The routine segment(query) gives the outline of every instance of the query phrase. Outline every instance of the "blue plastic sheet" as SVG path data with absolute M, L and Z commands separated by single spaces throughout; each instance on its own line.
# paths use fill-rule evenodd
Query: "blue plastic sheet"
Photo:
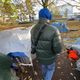
M 26 57 L 25 53 L 23 52 L 11 52 L 7 54 L 9 55 L 7 56 L 14 57 Z
M 76 38 L 75 37 L 74 42 L 71 43 L 70 41 L 67 45 L 66 43 L 67 47 L 72 47 L 72 48 L 77 50 L 80 56 L 80 38 Z
M 59 22 L 56 22 L 52 23 L 52 26 L 58 28 L 60 32 L 68 32 L 69 30 L 66 24 L 66 23 Z
M 73 43 L 75 44 L 78 45 L 76 44 L 80 45 L 80 38 L 77 38 L 75 42 Z

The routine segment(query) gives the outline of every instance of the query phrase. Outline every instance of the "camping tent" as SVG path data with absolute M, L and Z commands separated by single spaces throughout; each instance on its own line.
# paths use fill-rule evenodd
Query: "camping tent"
M 53 22 L 52 25 L 53 26 L 59 29 L 60 32 L 68 32 L 69 30 L 66 24 L 67 23 L 57 22 Z
M 14 29 L 6 30 L 0 32 L 0 52 L 4 54 L 8 54 L 9 52 L 13 52 L 16 51 L 14 52 L 20 51 L 25 53 L 29 53 L 30 51 L 30 43 L 31 45 L 30 40 L 30 28 L 29 28 L 25 30 L 18 29 Z M 28 56 L 29 56 L 29 54 L 25 54 Z
M 0 80 L 16 80 L 16 76 L 15 78 L 12 74 L 11 76 L 10 65 L 11 67 L 11 62 L 8 56 L 7 55 L 8 53 L 13 52 L 24 52 L 26 55 L 27 56 L 31 59 L 30 52 L 31 48 L 30 44 L 31 46 L 30 35 L 30 29 L 32 28 L 28 28 L 24 30 L 19 29 L 15 29 L 5 30 L 0 32 Z
M 80 38 L 77 38 L 76 40 L 71 46 L 78 51 L 78 52 L 80 56 Z
M 72 38 L 73 42 L 65 43 L 67 42 L 63 43 L 66 45 L 67 48 L 73 47 L 72 48 L 77 50 L 80 56 L 80 38 L 75 38 L 77 39 L 73 39 Z M 66 40 L 68 40 L 67 38 Z

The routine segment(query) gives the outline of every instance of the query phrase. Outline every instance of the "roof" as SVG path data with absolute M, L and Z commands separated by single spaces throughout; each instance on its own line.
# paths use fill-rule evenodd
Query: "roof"
M 79 5 L 80 7 L 80 4 L 78 2 L 74 1 L 66 0 L 68 1 L 65 0 L 63 1 L 59 1 L 57 2 L 57 6 L 62 6 L 68 4 L 71 6 L 74 6 Z

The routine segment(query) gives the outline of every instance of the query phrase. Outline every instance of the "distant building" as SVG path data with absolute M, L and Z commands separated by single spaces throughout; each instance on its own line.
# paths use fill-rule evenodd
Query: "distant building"
M 59 8 L 60 14 L 64 17 L 71 17 L 73 13 L 73 6 L 66 3 L 62 1 L 59 1 L 57 4 L 58 10 Z
M 75 13 L 78 14 L 80 13 L 80 10 L 77 9 L 75 5 L 78 5 L 73 1 L 67 1 L 57 0 L 56 5 L 57 6 L 59 10 L 61 15 L 64 17 L 70 18 L 75 17 Z

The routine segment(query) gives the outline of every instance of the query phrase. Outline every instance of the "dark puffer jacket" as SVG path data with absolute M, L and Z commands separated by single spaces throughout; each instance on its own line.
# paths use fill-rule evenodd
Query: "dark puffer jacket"
M 36 48 L 36 54 L 38 61 L 42 64 L 47 64 L 45 65 L 52 64 L 56 57 L 56 55 L 62 51 L 62 44 L 59 32 L 56 28 L 51 26 L 47 24 L 47 25 L 43 31 L 43 32 L 40 37 Z M 32 47 L 34 44 L 38 34 L 41 27 L 43 27 L 43 26 L 46 22 L 46 20 L 42 19 L 44 20 L 40 20 L 37 25 L 34 26 L 31 31 L 31 37 Z

